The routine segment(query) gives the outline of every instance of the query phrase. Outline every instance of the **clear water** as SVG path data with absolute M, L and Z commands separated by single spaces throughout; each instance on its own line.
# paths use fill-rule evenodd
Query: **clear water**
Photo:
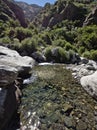
M 43 66 L 37 66 L 33 68 L 32 73 L 33 74 L 37 77 L 35 81 L 29 85 L 27 85 L 23 91 L 23 94 L 22 103 L 20 107 L 21 116 L 20 118 L 21 120 L 22 130 L 73 130 L 97 130 L 97 126 L 96 125 L 97 121 L 96 117 L 97 113 L 97 102 L 87 94 L 72 76 L 70 71 L 65 69 L 65 65 L 47 65 Z

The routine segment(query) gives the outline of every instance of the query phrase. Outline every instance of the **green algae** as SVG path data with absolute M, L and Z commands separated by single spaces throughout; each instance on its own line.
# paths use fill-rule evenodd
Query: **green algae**
M 29 125 L 28 121 L 31 117 L 32 112 L 36 112 L 37 118 L 39 117 L 39 119 L 41 123 L 39 127 L 40 130 L 79 130 L 77 129 L 84 130 L 96 130 L 96 126 L 95 115 L 94 113 L 97 111 L 96 106 L 97 106 L 97 102 L 88 95 L 72 76 L 70 71 L 65 69 L 65 65 L 49 65 L 45 66 L 36 66 L 32 71 L 32 73 L 36 73 L 37 76 L 37 80 L 33 83 L 27 86 L 26 87 L 23 91 L 23 95 L 22 102 L 20 109 L 21 113 L 21 121 L 23 125 Z M 30 115 L 28 117 L 27 112 L 30 111 Z

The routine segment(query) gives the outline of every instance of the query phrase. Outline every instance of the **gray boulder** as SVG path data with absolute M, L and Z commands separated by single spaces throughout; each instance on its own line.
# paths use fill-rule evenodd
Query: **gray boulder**
M 17 85 L 14 81 L 16 81 L 17 77 L 20 76 L 23 78 L 28 75 L 30 70 L 31 70 L 35 63 L 35 61 L 31 58 L 27 56 L 23 57 L 19 55 L 19 53 L 15 51 L 2 46 L 0 46 L 0 130 L 5 130 L 7 128 L 8 130 L 8 127 L 9 123 L 16 111 L 18 106 L 19 100 L 19 96 L 21 96 L 21 93 Z
M 19 55 L 19 53 L 13 50 L 0 46 L 0 66 L 5 65 L 3 66 L 15 67 L 13 68 L 17 69 L 18 74 L 21 74 L 22 78 L 23 77 L 28 74 L 30 70 L 31 70 L 35 63 L 34 59 L 30 58 L 32 57 L 25 56 L 23 57 Z
M 83 76 L 80 80 L 80 82 L 82 86 L 90 95 L 96 99 L 97 99 L 97 71 L 91 75 L 85 76 Z

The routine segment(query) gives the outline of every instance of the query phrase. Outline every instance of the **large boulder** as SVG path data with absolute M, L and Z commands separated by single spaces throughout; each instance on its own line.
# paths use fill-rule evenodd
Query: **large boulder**
M 20 102 L 19 100 L 19 96 L 21 96 L 21 90 L 20 92 L 19 87 L 16 81 L 17 81 L 17 79 L 20 75 L 23 78 L 28 76 L 29 72 L 32 68 L 35 63 L 35 61 L 31 58 L 27 56 L 23 57 L 18 54 L 19 53 L 15 51 L 2 46 L 0 46 L 0 130 L 8 130 L 9 125 L 10 121 L 15 113 L 17 109 L 18 103 Z
M 28 75 L 29 71 L 31 70 L 35 63 L 34 59 L 30 58 L 32 57 L 25 56 L 23 57 L 18 54 L 19 53 L 15 51 L 4 47 L 0 46 L 0 65 L 3 66 L 1 65 L 13 67 L 16 69 L 17 69 L 18 73 L 19 74 L 23 77 L 26 77 L 24 76 Z
M 97 71 L 91 75 L 85 76 L 82 77 L 80 81 L 80 82 L 82 86 L 90 95 L 96 99 L 97 99 Z
M 10 122 L 11 119 L 15 113 L 17 109 L 18 105 L 16 98 L 15 91 L 16 91 L 14 85 L 12 85 L 12 84 L 7 87 L 9 88 L 0 88 L 0 130 L 6 130 L 4 129 L 9 127 L 8 126 Z

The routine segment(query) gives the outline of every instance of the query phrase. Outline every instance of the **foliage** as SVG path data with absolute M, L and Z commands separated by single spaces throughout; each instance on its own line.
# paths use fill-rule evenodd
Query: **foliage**
M 31 37 L 32 37 L 32 33 L 29 29 L 21 27 L 17 27 L 15 30 L 16 32 L 16 36 L 15 37 L 19 39 L 20 42 L 26 38 Z
M 77 47 L 84 46 L 87 50 L 96 49 L 97 49 L 97 34 L 96 36 L 97 32 L 97 26 L 95 25 L 91 25 L 93 26 L 88 26 L 81 28 L 78 29 L 78 34 L 76 39 L 75 40 L 77 43 Z
M 65 47 L 65 46 L 67 42 L 66 40 L 60 39 L 56 39 L 58 40 L 54 40 L 52 43 L 52 45 L 56 46 Z
M 67 52 L 61 47 L 57 47 L 55 48 L 51 47 L 47 47 L 45 51 L 45 55 L 48 62 L 49 61 L 60 63 L 65 63 L 69 61 L 67 60 L 69 60 L 67 56 Z
M 68 41 L 65 46 L 65 50 L 67 51 L 71 49 L 73 49 L 73 47 Z
M 97 61 L 97 50 L 91 50 L 90 54 L 91 52 L 91 59 Z
M 37 50 L 37 45 L 35 39 L 31 38 L 27 38 L 22 41 L 20 49 L 23 51 L 24 51 L 29 55 L 30 55 L 35 51 Z
M 91 57 L 90 56 L 90 52 L 89 51 L 85 51 L 82 55 L 82 56 L 87 58 L 90 59 Z

